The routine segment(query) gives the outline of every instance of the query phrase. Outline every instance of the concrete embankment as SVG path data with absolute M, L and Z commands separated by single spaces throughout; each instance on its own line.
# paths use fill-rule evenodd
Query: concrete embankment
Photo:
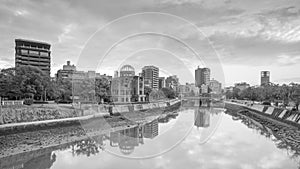
M 300 113 L 296 111 L 293 111 L 281 108 L 271 106 L 263 105 L 252 104 L 248 102 L 242 102 L 244 103 L 236 102 L 231 102 L 227 101 L 226 104 L 230 109 L 235 109 L 238 111 L 247 110 L 250 112 L 254 112 L 265 117 L 271 118 L 275 120 L 296 126 L 300 127 Z
M 96 105 L 81 105 L 80 109 L 76 108 L 71 109 L 47 108 L 36 108 L 28 107 L 14 108 L 16 109 L 10 108 L 2 109 L 2 113 L 0 113 L 0 135 L 22 132 L 23 131 L 32 131 L 45 128 L 59 126 L 67 126 L 76 124 L 80 124 L 80 122 L 94 118 L 105 117 L 109 116 L 111 114 L 122 114 L 122 113 L 147 110 L 164 109 L 169 109 L 173 107 L 178 104 L 180 100 L 175 99 L 170 101 L 141 104 L 119 105 L 110 106 Z

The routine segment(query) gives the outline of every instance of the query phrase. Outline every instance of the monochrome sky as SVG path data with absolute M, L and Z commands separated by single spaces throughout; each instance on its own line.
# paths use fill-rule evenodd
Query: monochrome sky
M 150 64 L 160 66 L 162 75 L 170 75 L 177 74 L 183 83 L 188 82 L 193 82 L 194 70 L 198 65 L 211 67 L 213 77 L 221 81 L 227 86 L 237 82 L 246 81 L 253 85 L 259 84 L 260 70 L 271 70 L 271 81 L 278 83 L 300 82 L 300 2 L 296 0 L 263 0 L 259 1 L 247 0 L 117 0 L 96 0 L 92 1 L 72 0 L 20 0 L 16 1 L 8 0 L 0 0 L 0 69 L 14 66 L 14 39 L 19 38 L 39 40 L 51 43 L 52 59 L 52 76 L 68 60 L 75 64 L 89 66 L 102 74 L 105 73 L 113 75 L 113 71 L 118 69 L 122 64 L 133 64 L 138 73 L 142 66 Z M 127 15 L 144 12 L 159 12 L 164 14 L 152 13 L 130 16 L 111 23 L 110 22 Z M 144 32 L 155 32 L 158 34 L 148 34 Z M 115 43 L 115 47 L 105 54 Z

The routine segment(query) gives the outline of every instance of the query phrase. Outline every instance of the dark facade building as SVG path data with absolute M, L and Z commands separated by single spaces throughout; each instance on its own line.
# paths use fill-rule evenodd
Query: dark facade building
M 270 82 L 270 71 L 261 71 L 261 86 L 266 85 L 268 85 Z
M 154 66 L 144 66 L 142 69 L 142 75 L 145 81 L 145 86 L 147 86 L 153 89 L 158 89 L 159 77 L 159 68 Z
M 16 68 L 20 66 L 31 66 L 39 68 L 42 71 L 48 76 L 50 77 L 51 63 L 51 53 L 50 49 L 51 45 L 47 43 L 29 40 L 19 39 L 15 39 L 15 66 Z

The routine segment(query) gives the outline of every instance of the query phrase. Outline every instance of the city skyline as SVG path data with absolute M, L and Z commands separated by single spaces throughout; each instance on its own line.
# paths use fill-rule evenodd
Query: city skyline
M 246 1 L 242 3 L 234 2 L 234 0 L 225 1 L 214 1 L 210 2 L 194 1 L 152 1 L 135 3 L 134 9 L 131 1 L 127 3 L 119 2 L 123 9 L 118 12 L 108 12 L 105 8 L 114 9 L 117 7 L 109 3 L 101 7 L 97 1 L 86 4 L 80 1 L 52 1 L 47 3 L 43 1 L 35 2 L 28 1 L 18 2 L 7 2 L 1 3 L 1 18 L 0 28 L 3 34 L 1 34 L 0 63 L 0 68 L 6 68 L 14 66 L 14 39 L 21 38 L 45 41 L 52 44 L 52 76 L 63 64 L 66 59 L 76 64 L 78 60 L 80 53 L 88 39 L 100 28 L 111 21 L 122 16 L 139 12 L 155 11 L 174 15 L 185 18 L 196 25 L 213 43 L 221 61 L 224 74 L 224 80 L 220 78 L 219 72 L 211 76 L 225 83 L 225 86 L 233 85 L 235 82 L 246 81 L 252 85 L 256 85 L 260 84 L 260 71 L 264 70 L 268 70 L 272 72 L 272 81 L 276 83 L 281 83 L 300 82 L 300 77 L 297 71 L 300 63 L 299 52 L 300 35 L 298 31 L 299 29 L 299 3 L 296 1 L 274 1 L 254 2 Z M 178 34 L 187 40 L 194 41 L 196 36 L 188 32 Z M 155 41 L 159 42 L 158 46 L 167 46 L 169 42 L 163 39 L 160 41 L 152 37 L 147 43 Z M 151 53 L 144 51 L 131 57 L 152 57 Z M 155 60 L 169 54 L 163 51 L 154 51 L 159 56 L 152 58 Z M 100 73 L 113 74 L 113 68 L 109 65 Z M 167 72 L 176 71 L 176 67 L 170 65 L 163 69 Z M 127 30 L 124 26 L 122 29 L 109 30 L 117 34 Z M 181 5 L 186 5 L 182 8 L 192 12 L 182 12 L 175 7 Z M 40 19 L 40 16 L 48 18 L 46 23 Z M 136 46 L 140 42 L 131 42 Z M 41 10 L 40 6 L 48 6 Z M 195 11 L 201 11 L 197 16 Z M 143 63 L 143 58 L 138 61 Z M 192 81 L 188 77 L 186 81 Z M 185 76 L 178 74 L 179 77 Z M 51 12 L 55 9 L 55 13 Z M 140 70 L 137 66 L 136 70 Z

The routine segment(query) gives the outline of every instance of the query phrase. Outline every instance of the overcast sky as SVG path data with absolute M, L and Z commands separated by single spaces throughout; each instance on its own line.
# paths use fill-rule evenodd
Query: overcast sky
M 113 75 L 113 71 L 118 69 L 122 64 L 132 64 L 138 73 L 143 65 L 155 65 L 160 67 L 162 76 L 177 74 L 181 83 L 193 82 L 194 70 L 198 65 L 211 67 L 212 71 L 212 76 L 228 86 L 238 82 L 245 81 L 253 85 L 260 84 L 260 70 L 271 70 L 271 80 L 279 83 L 300 82 L 300 2 L 296 0 L 168 0 L 99 0 L 92 1 L 72 0 L 39 0 L 25 1 L 1 0 L 0 7 L 0 69 L 14 66 L 14 38 L 21 38 L 45 41 L 51 44 L 52 58 L 52 76 L 68 60 L 85 68 L 95 69 L 102 74 L 107 73 Z M 124 17 L 124 16 L 137 13 L 141 14 Z M 144 12 L 158 12 L 163 13 L 143 13 Z M 145 32 L 155 32 L 149 35 Z

